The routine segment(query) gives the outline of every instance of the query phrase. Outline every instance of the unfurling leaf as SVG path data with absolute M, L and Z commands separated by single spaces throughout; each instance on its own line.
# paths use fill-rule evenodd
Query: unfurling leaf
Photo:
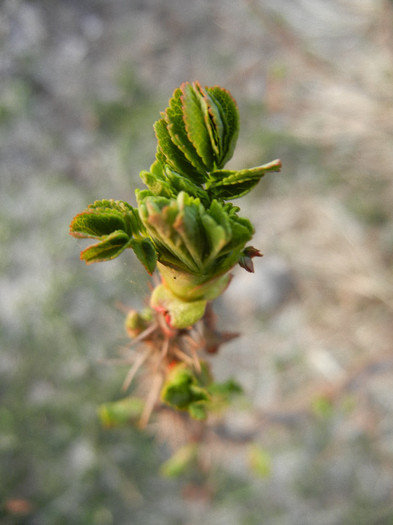
M 145 185 L 147 186 L 153 195 L 162 196 L 169 198 L 173 196 L 173 191 L 170 185 L 163 174 L 158 175 L 148 171 L 144 170 L 140 174 L 140 176 Z
M 125 223 L 122 215 L 109 210 L 106 212 L 97 212 L 90 209 L 77 215 L 73 220 L 70 226 L 70 232 L 74 237 L 85 238 L 98 238 L 109 235 L 115 231 L 125 231 Z
M 118 230 L 124 231 L 129 235 L 141 233 L 142 225 L 138 212 L 130 205 L 124 201 L 102 200 L 89 205 L 85 211 L 75 216 L 70 225 L 70 231 L 71 235 L 81 238 L 99 238 Z
M 157 257 L 154 246 L 149 239 L 144 237 L 144 228 L 139 216 L 139 212 L 127 203 L 122 201 L 102 200 L 90 205 L 85 211 L 77 215 L 70 224 L 70 233 L 77 238 L 93 238 L 100 241 L 81 252 L 81 259 L 88 263 L 112 260 L 122 253 L 127 248 L 132 248 L 140 261 L 145 267 L 149 274 L 152 274 L 155 268 Z
M 221 168 L 232 158 L 239 132 L 239 116 L 236 102 L 228 91 L 218 86 L 205 88 L 207 95 L 210 115 L 219 151 L 217 164 L 217 168 Z
M 154 126 L 158 142 L 156 159 L 163 164 L 167 165 L 181 176 L 200 186 L 207 180 L 211 171 L 222 168 L 232 156 L 238 134 L 239 118 L 236 104 L 229 92 L 219 87 L 207 88 L 202 88 L 198 81 L 193 83 L 183 83 L 174 93 L 161 119 Z
M 167 165 L 177 172 L 182 173 L 185 177 L 198 183 L 203 183 L 204 177 L 187 158 L 182 150 L 174 143 L 170 134 L 168 124 L 166 120 L 162 118 L 154 124 L 154 128 L 158 142 L 157 154 L 156 156 L 158 161 L 162 161 Z
M 165 112 L 165 122 L 172 142 L 183 154 L 187 160 L 198 174 L 195 178 L 195 182 L 199 183 L 203 183 L 206 178 L 206 173 L 207 169 L 195 148 L 194 144 L 190 141 L 187 132 L 184 114 L 184 108 L 182 100 L 183 92 L 181 87 L 176 90 L 169 102 L 169 105 Z M 188 171 L 182 171 L 182 173 L 186 175 Z
M 187 133 L 187 137 L 194 147 L 197 153 L 201 159 L 207 171 L 213 170 L 215 165 L 214 153 L 209 132 L 209 128 L 206 124 L 206 117 L 208 114 L 208 108 L 206 102 L 203 97 L 202 89 L 196 82 L 192 85 L 187 83 L 181 87 L 183 94 L 181 98 L 183 109 L 185 128 Z
M 260 180 L 267 172 L 281 171 L 281 163 L 278 159 L 268 164 L 254 168 L 235 171 L 233 170 L 217 170 L 210 173 L 210 179 L 206 186 L 208 191 L 213 197 L 223 199 L 223 200 L 238 198 L 248 193 Z
M 128 247 L 129 239 L 128 235 L 122 231 L 116 231 L 104 237 L 104 240 L 96 244 L 89 247 L 81 252 L 81 259 L 85 261 L 87 264 L 111 260 L 115 258 L 123 252 Z

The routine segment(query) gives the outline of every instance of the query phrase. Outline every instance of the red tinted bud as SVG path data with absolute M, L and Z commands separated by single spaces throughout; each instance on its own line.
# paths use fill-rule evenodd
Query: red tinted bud
M 260 251 L 252 246 L 249 246 L 244 249 L 243 253 L 240 258 L 239 263 L 239 265 L 247 271 L 251 273 L 254 273 L 254 265 L 252 259 L 254 257 L 262 257 L 263 255 Z

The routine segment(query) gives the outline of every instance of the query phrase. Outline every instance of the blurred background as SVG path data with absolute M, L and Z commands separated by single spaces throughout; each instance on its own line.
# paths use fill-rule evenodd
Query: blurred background
M 0 15 L 0 521 L 6 525 L 113 524 L 260 525 L 294 525 L 393 524 L 393 204 L 393 2 L 388 0 L 164 0 L 1 0 Z M 79 261 L 79 251 L 86 245 L 67 235 L 71 218 L 96 199 L 111 198 L 134 202 L 134 189 L 141 186 L 138 173 L 153 163 L 156 145 L 152 125 L 175 89 L 183 80 L 227 87 L 239 104 L 241 126 L 238 147 L 229 166 L 236 168 L 252 167 L 280 157 L 284 166 L 281 173 L 268 175 L 242 203 L 242 213 L 256 224 L 255 244 L 266 256 L 256 261 L 255 275 L 239 271 L 217 307 L 221 328 L 241 331 L 243 335 L 223 348 L 213 364 L 219 379 L 233 376 L 246 388 L 244 404 L 227 414 L 223 435 L 209 445 L 213 465 L 205 486 L 197 490 L 184 479 L 165 479 L 157 473 L 170 451 L 133 427 L 103 430 L 96 413 L 101 402 L 119 399 L 127 368 L 105 364 L 124 343 L 124 308 L 144 305 L 150 283 L 130 252 L 111 262 L 87 267 Z M 250 469 L 247 444 L 250 439 L 263 451 L 264 467 Z

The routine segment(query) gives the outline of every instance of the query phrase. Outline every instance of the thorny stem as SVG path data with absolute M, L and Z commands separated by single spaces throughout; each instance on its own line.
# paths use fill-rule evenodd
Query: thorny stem
M 211 303 L 225 291 L 232 278 L 231 270 L 237 265 L 252 273 L 254 269 L 252 258 L 262 256 L 258 249 L 248 245 L 254 234 L 254 227 L 248 218 L 239 215 L 240 208 L 231 202 L 252 190 L 267 173 L 280 171 L 282 163 L 278 159 L 256 167 L 237 170 L 226 169 L 225 165 L 233 155 L 239 131 L 239 116 L 236 102 L 229 91 L 218 86 L 203 87 L 197 82 L 185 82 L 175 90 L 168 106 L 154 126 L 157 140 L 156 158 L 150 168 L 141 172 L 140 176 L 146 188 L 136 190 L 137 208 L 126 202 L 105 199 L 96 201 L 74 217 L 70 225 L 70 234 L 79 239 L 94 239 L 98 242 L 81 251 L 81 257 L 87 264 L 112 260 L 130 248 L 156 282 L 150 296 L 149 307 L 141 312 L 133 310 L 127 313 L 126 330 L 131 339 L 127 349 L 133 349 L 132 355 L 126 355 L 123 362 L 130 366 L 122 387 L 125 392 L 135 379 L 144 399 L 131 397 L 112 411 L 114 420 L 107 411 L 105 420 L 110 424 L 117 419 L 139 419 L 139 427 L 146 427 L 153 413 L 159 414 L 161 406 L 168 405 L 182 418 L 201 437 L 206 430 L 202 421 L 211 413 L 218 413 L 241 388 L 232 380 L 220 384 L 215 382 L 206 358 L 218 352 L 223 344 L 237 337 L 238 333 L 218 331 Z
M 147 397 L 146 401 L 141 417 L 139 421 L 139 428 L 145 428 L 149 420 L 156 403 L 159 397 L 160 390 L 163 383 L 163 378 L 162 374 L 157 373 L 153 376 L 151 384 L 151 388 Z
M 197 325 L 188 329 L 174 329 L 169 327 L 162 313 L 156 312 L 149 326 L 129 343 L 128 348 L 132 347 L 141 346 L 135 350 L 136 354 L 132 357 L 133 361 L 124 381 L 122 391 L 128 390 L 138 371 L 145 364 L 151 372 L 150 378 L 151 386 L 145 402 L 145 406 L 138 426 L 145 427 L 148 422 L 154 408 L 159 401 L 160 389 L 165 379 L 165 371 L 175 363 L 183 363 L 195 370 L 198 375 L 202 372 L 201 359 L 204 353 L 209 354 L 217 353 L 221 345 L 237 337 L 240 334 L 229 332 L 218 332 L 216 325 L 216 317 L 210 303 L 203 318 Z M 122 361 L 129 362 L 129 357 Z

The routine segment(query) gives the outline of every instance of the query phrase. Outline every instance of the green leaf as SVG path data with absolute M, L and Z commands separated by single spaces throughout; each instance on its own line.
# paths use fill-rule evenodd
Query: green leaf
M 172 170 L 166 167 L 165 172 L 168 180 L 168 184 L 171 188 L 173 193 L 172 195 L 175 196 L 181 192 L 184 191 L 190 195 L 201 200 L 201 202 L 208 203 L 209 201 L 209 197 L 206 191 L 188 179 Z
M 206 256 L 204 261 L 205 265 L 211 264 L 228 242 L 228 239 L 226 231 L 223 226 L 219 224 L 208 214 L 204 214 L 201 219 L 203 224 L 208 242 L 209 247 L 209 251 Z
M 158 161 L 168 164 L 171 168 L 197 183 L 203 183 L 205 179 L 187 158 L 181 149 L 173 142 L 168 129 L 168 122 L 163 118 L 154 123 L 154 128 L 158 142 L 158 147 L 156 156 Z
M 243 246 L 251 239 L 254 233 L 254 229 L 251 223 L 247 218 L 241 217 L 236 216 L 231 218 L 230 223 L 231 225 L 232 237 L 230 241 L 226 247 L 226 250 L 232 250 L 238 247 Z
M 210 107 L 209 111 L 216 130 L 216 134 L 220 150 L 220 155 L 217 164 L 220 169 L 232 158 L 239 132 L 239 116 L 236 102 L 228 91 L 220 87 L 205 87 Z
M 189 369 L 184 363 L 179 363 L 172 368 L 168 374 L 161 392 L 161 399 L 166 403 L 180 410 L 188 410 L 191 404 L 205 402 L 209 401 L 210 397 L 206 389 L 198 384 L 197 378 L 194 372 Z
M 149 239 L 144 239 L 138 240 L 133 238 L 130 242 L 130 246 L 134 251 L 136 255 L 139 260 L 144 266 L 151 276 L 155 269 L 157 261 L 157 256 L 156 251 L 152 243 Z
M 250 180 L 238 182 L 234 184 L 224 184 L 226 183 L 219 184 L 210 188 L 211 195 L 216 198 L 225 199 L 233 199 L 241 197 L 248 193 L 258 184 L 259 180 Z
M 244 218 L 238 217 L 236 213 L 237 208 L 230 205 L 220 203 L 214 200 L 209 210 L 209 214 L 204 215 L 202 218 L 209 241 L 211 245 L 211 251 L 206 262 L 212 264 L 217 273 L 224 273 L 233 267 L 239 260 L 243 252 L 245 244 L 252 238 L 254 230 L 249 220 Z
M 230 225 L 230 221 L 222 205 L 215 200 L 213 200 L 209 209 L 209 213 L 203 214 L 201 218 L 210 249 L 207 257 L 206 258 L 206 265 L 210 264 L 214 259 L 228 243 L 232 237 L 232 233 Z
M 209 135 L 211 147 L 214 155 L 215 168 L 222 168 L 221 161 L 223 155 L 223 151 L 222 147 L 223 141 L 224 126 L 222 120 L 218 107 L 214 103 L 209 95 L 198 85 L 202 96 L 201 103 L 206 128 Z
M 98 213 L 116 212 L 123 217 L 125 224 L 125 231 L 131 235 L 135 235 L 143 232 L 143 227 L 140 219 L 138 210 L 132 207 L 131 205 L 124 201 L 114 200 L 101 200 L 89 205 L 88 210 L 93 210 Z
M 98 200 L 88 206 L 88 208 L 94 210 L 106 210 L 108 209 L 112 210 L 116 210 L 124 214 L 134 209 L 131 205 L 124 201 L 109 199 L 101 199 L 103 200 Z
M 85 261 L 87 264 L 111 260 L 115 258 L 123 252 L 128 247 L 129 237 L 124 231 L 115 231 L 109 235 L 102 241 L 86 249 L 81 252 L 81 259 Z
M 184 84 L 176 90 L 169 102 L 169 106 L 165 112 L 165 119 L 170 137 L 173 143 L 182 151 L 184 155 L 195 169 L 199 175 L 194 180 L 195 183 L 201 184 L 205 181 L 207 169 L 202 159 L 199 155 L 195 147 L 190 141 L 188 137 L 184 119 L 184 109 L 182 101 L 183 89 L 185 86 Z M 188 172 L 181 171 L 182 175 Z
M 127 203 L 122 201 L 106 200 L 101 200 L 89 205 L 87 209 L 75 216 L 70 225 L 70 234 L 79 238 L 101 238 L 120 229 L 129 235 L 138 234 L 144 229 L 137 210 Z
M 70 232 L 73 236 L 81 238 L 94 238 L 101 241 L 81 252 L 81 259 L 88 263 L 105 261 L 113 259 L 119 255 L 127 248 L 133 248 L 138 258 L 150 274 L 154 271 L 156 260 L 156 254 L 152 243 L 141 234 L 145 235 L 145 230 L 138 211 L 126 202 L 109 200 L 101 200 L 92 204 L 83 212 L 75 216 L 70 226 Z
M 206 242 L 203 229 L 201 227 L 201 222 L 200 218 L 204 210 L 198 199 L 195 199 L 183 191 L 178 195 L 177 202 L 179 211 L 173 224 L 173 228 L 178 234 L 183 243 L 185 248 L 192 258 L 198 269 L 202 269 Z
M 158 252 L 160 260 L 169 262 L 186 270 L 197 273 L 201 271 L 200 264 L 200 257 L 203 247 L 199 231 L 197 227 L 197 217 L 200 204 L 199 199 L 194 199 L 182 191 L 175 199 L 168 199 L 163 197 L 147 196 L 140 201 L 140 191 L 137 195 L 141 218 Z M 189 235 L 184 234 L 186 228 Z M 187 205 L 183 202 L 186 197 Z
M 161 161 L 163 160 L 161 159 L 156 159 L 150 167 L 150 170 L 151 174 L 155 175 L 162 179 L 165 179 L 165 163 Z
M 238 134 L 239 118 L 236 104 L 229 92 L 219 87 L 202 88 L 198 82 L 191 84 L 187 82 L 175 90 L 161 119 L 155 123 L 155 130 L 158 141 L 156 159 L 198 185 L 202 185 L 206 180 L 208 173 L 216 168 L 222 168 L 227 161 L 232 157 Z
M 167 197 L 169 198 L 173 196 L 174 192 L 170 184 L 166 181 L 164 176 L 159 176 L 150 172 L 144 170 L 139 174 L 142 180 L 152 193 L 152 194 Z
M 249 169 L 235 171 L 231 170 L 217 170 L 210 173 L 210 179 L 206 187 L 209 193 L 214 197 L 224 199 L 231 199 L 241 197 L 251 190 L 267 172 L 276 171 L 280 171 L 281 167 L 281 163 L 278 159 L 265 165 Z
M 207 110 L 206 102 L 204 101 L 201 88 L 198 83 L 191 84 L 186 83 L 181 86 L 183 94 L 181 98 L 186 132 L 189 140 L 194 147 L 197 153 L 202 160 L 205 168 L 209 171 L 214 170 L 214 157 L 209 130 L 206 124 L 205 114 Z
M 226 236 L 228 240 L 231 238 L 231 234 L 230 217 L 226 209 L 225 205 L 221 203 L 214 199 L 211 203 L 208 212 L 210 216 L 214 219 L 216 223 L 222 226 L 225 231 Z
M 123 216 L 116 211 L 111 210 L 105 211 L 98 211 L 93 209 L 89 209 L 74 217 L 70 226 L 70 232 L 74 237 L 85 238 L 100 238 L 118 230 L 126 230 L 126 225 Z

